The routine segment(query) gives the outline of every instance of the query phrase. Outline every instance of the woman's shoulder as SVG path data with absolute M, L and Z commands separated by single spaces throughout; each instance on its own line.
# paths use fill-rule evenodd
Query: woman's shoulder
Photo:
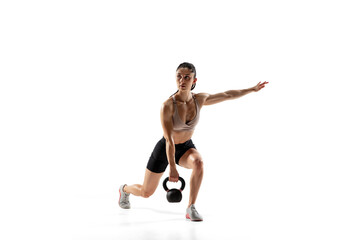
M 200 99 L 205 98 L 206 98 L 210 95 L 207 93 L 194 93 L 194 95 L 195 97 Z
M 197 100 L 201 106 L 203 105 L 205 101 L 208 97 L 210 94 L 206 93 L 199 93 L 195 94 L 194 92 L 194 95 Z
M 172 109 L 173 105 L 173 100 L 171 96 L 170 98 L 166 99 L 162 104 L 162 108 Z

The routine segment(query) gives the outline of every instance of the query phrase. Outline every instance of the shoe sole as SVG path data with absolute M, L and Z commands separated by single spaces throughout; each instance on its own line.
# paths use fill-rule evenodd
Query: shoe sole
M 186 219 L 188 219 L 192 221 L 196 221 L 199 222 L 204 220 L 201 219 L 194 219 L 194 220 L 190 218 L 190 215 L 188 214 L 186 214 Z

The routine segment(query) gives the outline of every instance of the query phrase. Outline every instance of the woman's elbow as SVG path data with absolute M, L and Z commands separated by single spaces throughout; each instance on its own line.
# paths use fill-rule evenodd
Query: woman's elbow
M 174 141 L 172 136 L 170 135 L 165 134 L 164 137 L 166 141 L 166 144 L 169 145 L 174 145 Z

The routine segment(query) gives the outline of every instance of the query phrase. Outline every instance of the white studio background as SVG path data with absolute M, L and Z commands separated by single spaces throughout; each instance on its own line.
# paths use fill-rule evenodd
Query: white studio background
M 219 199 L 213 197 L 215 189 L 219 189 L 227 210 L 257 205 L 247 211 L 254 212 L 250 223 L 263 224 L 268 221 L 278 221 L 302 239 L 358 239 L 360 222 L 359 165 L 359 101 L 360 60 L 359 7 L 356 1 L 311 1 L 40 1 L 1 1 L 0 6 L 0 94 L 1 218 L 2 232 L 9 240 L 37 233 L 41 228 L 44 237 L 62 226 L 69 226 L 69 220 L 75 216 L 82 199 L 93 196 L 114 196 L 115 203 L 119 184 L 141 183 L 147 161 L 156 143 L 162 136 L 160 117 L 160 105 L 176 90 L 175 71 L 180 62 L 188 61 L 196 65 L 198 82 L 194 92 L 216 93 L 232 89 L 242 89 L 252 87 L 260 81 L 269 81 L 265 89 L 236 100 L 204 107 L 193 140 L 204 159 L 206 172 L 198 201 L 208 211 L 219 204 Z M 153 201 L 164 196 L 160 185 Z M 72 236 L 64 228 L 58 236 Z M 190 171 L 179 169 L 180 174 L 189 177 Z M 285 235 L 277 234 L 277 238 L 286 239 Z M 264 233 L 263 238 L 276 238 Z

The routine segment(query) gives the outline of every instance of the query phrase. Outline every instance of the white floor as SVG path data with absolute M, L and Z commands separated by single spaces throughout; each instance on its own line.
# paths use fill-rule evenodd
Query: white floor
M 357 224 L 359 219 L 350 212 L 346 212 L 346 206 L 334 208 L 333 209 L 324 202 L 320 203 L 313 199 L 301 199 L 297 202 L 289 202 L 290 198 L 280 201 L 272 199 L 259 198 L 259 195 L 245 197 L 238 195 L 226 200 L 220 196 L 214 196 L 207 199 L 201 198 L 197 204 L 197 209 L 204 218 L 204 222 L 192 222 L 185 219 L 185 212 L 187 196 L 185 192 L 182 203 L 167 203 L 164 190 L 159 188 L 150 199 L 145 199 L 131 196 L 132 209 L 126 210 L 119 208 L 117 204 L 117 193 L 109 195 L 90 195 L 77 197 L 79 207 L 76 215 L 73 219 L 73 240 L 88 239 L 120 239 L 124 240 L 139 239 L 159 240 L 164 239 L 180 240 L 207 239 L 357 239 L 359 233 Z M 208 196 L 212 194 L 208 192 L 203 194 Z
M 192 222 L 185 219 L 185 215 L 186 203 L 185 199 L 180 203 L 168 203 L 165 198 L 165 191 L 163 194 L 159 193 L 154 197 L 147 199 L 138 198 L 131 196 L 132 209 L 125 210 L 118 207 L 117 203 L 117 199 L 108 199 L 102 196 L 86 198 L 81 199 L 87 202 L 86 207 L 82 211 L 76 220 L 73 239 L 173 239 L 177 240 L 184 239 L 217 239 L 222 236 L 221 229 L 225 228 L 219 228 L 219 223 L 224 221 L 219 221 L 213 213 L 200 206 L 198 208 L 199 212 L 204 216 L 205 221 L 201 222 Z

